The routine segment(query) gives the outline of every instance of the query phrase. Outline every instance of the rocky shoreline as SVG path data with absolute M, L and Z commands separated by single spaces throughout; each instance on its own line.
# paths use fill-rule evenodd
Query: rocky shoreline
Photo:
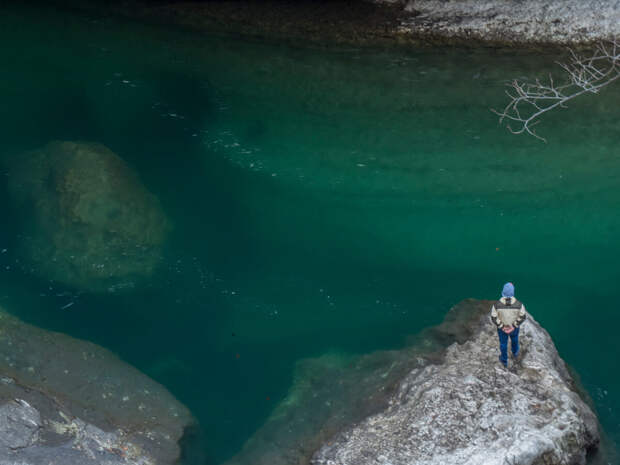
M 361 45 L 377 44 L 452 45 L 478 46 L 482 45 L 527 47 L 586 44 L 620 37 L 620 0 L 599 0 L 555 2 L 551 0 L 510 0 L 506 1 L 450 0 L 338 0 L 327 1 L 259 0 L 184 1 L 180 2 L 137 0 L 121 2 L 61 2 L 82 11 L 120 16 L 149 23 L 180 27 L 201 32 L 230 34 L 295 42 L 302 41 L 325 45 L 337 43 Z
M 510 0 L 506 1 L 478 0 L 407 0 L 402 9 L 412 15 L 408 17 L 403 16 L 398 30 L 402 33 L 458 41 L 476 41 L 509 45 L 557 44 L 561 45 L 578 44 L 587 44 L 599 41 L 612 40 L 620 36 L 620 0 L 565 1 L 561 2 L 549 0 Z

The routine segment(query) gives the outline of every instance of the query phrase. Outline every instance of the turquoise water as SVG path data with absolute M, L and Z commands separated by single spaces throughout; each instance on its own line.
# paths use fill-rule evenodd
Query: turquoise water
M 209 463 L 219 463 L 238 451 L 289 389 L 294 361 L 332 351 L 359 353 L 402 346 L 408 336 L 440 321 L 451 306 L 466 297 L 495 298 L 505 280 L 515 281 L 518 296 L 551 334 L 563 358 L 577 370 L 596 405 L 603 426 L 613 442 L 620 441 L 620 382 L 617 337 L 620 313 L 616 310 L 620 227 L 620 95 L 618 86 L 546 117 L 538 129 L 548 143 L 509 134 L 488 109 L 503 107 L 505 79 L 546 74 L 560 55 L 516 51 L 445 49 L 379 49 L 290 45 L 192 34 L 109 19 L 3 6 L 0 17 L 0 48 L 4 61 L 0 113 L 0 154 L 5 163 L 53 140 L 89 140 L 104 144 L 125 159 L 159 200 L 174 226 L 165 245 L 163 265 L 154 277 L 124 293 L 92 293 L 51 282 L 35 270 L 19 249 L 25 212 L 16 210 L 3 181 L 0 269 L 0 305 L 29 322 L 85 338 L 105 346 L 167 386 L 201 420 Z

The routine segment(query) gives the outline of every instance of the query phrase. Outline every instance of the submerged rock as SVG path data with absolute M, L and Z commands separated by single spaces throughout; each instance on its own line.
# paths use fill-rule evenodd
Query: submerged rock
M 161 249 L 168 227 L 168 221 L 156 197 L 147 190 L 137 176 L 121 158 L 102 144 L 82 142 L 63 142 L 55 141 L 40 149 L 22 155 L 10 170 L 9 190 L 24 215 L 25 230 L 22 239 L 24 254 L 31 262 L 33 270 L 44 277 L 82 289 L 93 291 L 114 290 L 133 287 L 133 279 L 150 275 L 160 261 Z
M 162 386 L 101 347 L 62 334 L 49 332 L 24 323 L 0 309 L 0 393 L 0 463 L 7 465 L 175 465 L 181 454 L 179 443 L 186 432 L 194 426 L 194 421 L 189 411 Z
M 302 362 L 298 368 L 293 388 L 266 423 L 232 460 L 231 464 L 283 465 L 288 464 L 341 465 L 376 464 L 405 465 L 423 464 L 496 465 L 571 464 L 584 463 L 587 452 L 595 449 L 599 442 L 598 420 L 581 395 L 547 332 L 530 316 L 521 329 L 522 358 L 507 371 L 499 364 L 497 334 L 488 317 L 491 302 L 467 300 L 452 309 L 442 324 L 419 335 L 411 346 L 399 351 L 383 351 L 359 357 L 341 357 L 329 356 Z

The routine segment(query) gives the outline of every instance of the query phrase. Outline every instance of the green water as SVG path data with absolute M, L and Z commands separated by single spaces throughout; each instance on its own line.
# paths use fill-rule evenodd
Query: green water
M 88 140 L 103 143 L 126 160 L 160 201 L 174 225 L 160 271 L 146 284 L 125 293 L 92 294 L 54 284 L 40 277 L 16 250 L 22 233 L 3 181 L 1 188 L 0 269 L 0 305 L 30 322 L 100 343 L 167 386 L 201 420 L 209 463 L 219 463 L 238 451 L 289 389 L 294 361 L 330 351 L 357 353 L 402 346 L 408 336 L 440 321 L 451 306 L 466 297 L 496 298 L 503 282 L 513 280 L 519 297 L 553 337 L 563 358 L 579 372 L 611 441 L 620 442 L 620 391 L 617 294 L 620 253 L 620 90 L 617 86 L 596 97 L 587 97 L 545 118 L 539 129 L 549 143 L 508 134 L 488 108 L 504 106 L 504 80 L 519 76 L 545 75 L 561 55 L 513 51 L 442 49 L 382 49 L 296 46 L 191 34 L 91 16 L 74 16 L 45 10 L 3 6 L 0 11 L 0 49 L 4 62 L 0 92 L 0 155 L 6 160 L 55 140 Z

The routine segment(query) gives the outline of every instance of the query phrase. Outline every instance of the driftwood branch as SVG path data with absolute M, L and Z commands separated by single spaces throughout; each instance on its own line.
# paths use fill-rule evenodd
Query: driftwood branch
M 506 121 L 508 129 L 515 134 L 527 133 L 546 142 L 544 138 L 536 133 L 534 126 L 539 123 L 539 117 L 544 113 L 552 110 L 557 107 L 566 108 L 567 102 L 583 94 L 595 94 L 613 82 L 620 79 L 620 38 L 607 43 L 602 43 L 597 45 L 593 53 L 584 57 L 570 50 L 570 61 L 566 63 L 557 63 L 565 72 L 566 81 L 558 85 L 550 74 L 547 81 L 542 81 L 538 79 L 532 82 L 515 80 L 507 83 L 508 89 L 506 93 L 511 100 L 502 111 L 490 110 L 499 116 L 500 124 Z

